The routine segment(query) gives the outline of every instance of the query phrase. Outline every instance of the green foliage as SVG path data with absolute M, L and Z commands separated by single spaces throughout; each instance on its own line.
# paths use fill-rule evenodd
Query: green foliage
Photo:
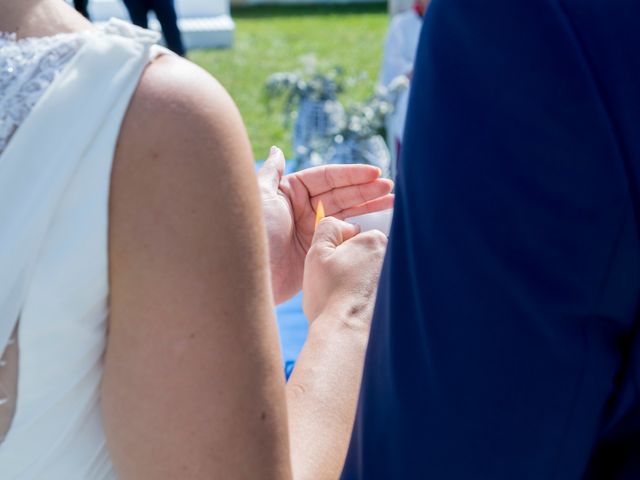
M 317 6 L 253 7 L 233 10 L 232 15 L 236 23 L 236 36 L 234 48 L 227 50 L 203 50 L 190 52 L 190 58 L 214 75 L 228 90 L 237 104 L 247 126 L 256 159 L 265 159 L 272 144 L 280 146 L 288 157 L 292 157 L 290 128 L 283 125 L 282 118 L 273 112 L 280 112 L 278 107 L 269 113 L 265 100 L 263 87 L 268 77 L 275 72 L 285 72 L 300 69 L 300 61 L 312 54 L 318 60 L 318 68 L 329 70 L 337 65 L 343 65 L 345 77 L 357 77 L 364 71 L 367 77 L 345 89 L 338 97 L 345 104 L 369 98 L 374 90 L 380 66 L 383 42 L 388 22 L 385 4 L 358 4 L 353 5 Z

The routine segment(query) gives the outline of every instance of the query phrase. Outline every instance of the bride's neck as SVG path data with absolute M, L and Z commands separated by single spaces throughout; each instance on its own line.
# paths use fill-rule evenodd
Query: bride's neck
M 89 23 L 62 0 L 0 0 L 0 32 L 7 32 L 16 33 L 18 37 L 45 36 L 66 32 L 85 30 L 91 27 Z

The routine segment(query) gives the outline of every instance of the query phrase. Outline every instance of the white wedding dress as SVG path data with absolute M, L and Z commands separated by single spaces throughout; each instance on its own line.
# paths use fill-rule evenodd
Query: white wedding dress
M 5 387 L 0 393 L 0 404 L 15 394 L 15 414 L 0 447 L 0 480 L 18 479 L 75 480 L 115 479 L 102 428 L 99 392 L 108 321 L 108 201 L 111 167 L 120 126 L 131 96 L 146 65 L 156 53 L 156 34 L 113 20 L 97 31 L 20 40 L 4 33 L 0 37 L 0 352 L 4 351 L 17 324 L 19 352 L 17 392 Z M 0 370 L 13 367 L 0 362 Z

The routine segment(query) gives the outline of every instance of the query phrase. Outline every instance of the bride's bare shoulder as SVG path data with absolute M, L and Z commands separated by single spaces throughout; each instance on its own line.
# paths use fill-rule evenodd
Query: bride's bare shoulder
M 177 175 L 187 175 L 196 176 L 192 181 L 214 175 L 219 179 L 253 172 L 252 153 L 244 125 L 236 106 L 224 88 L 207 72 L 187 60 L 175 56 L 167 55 L 158 58 L 147 67 L 133 96 L 122 124 L 114 161 L 113 190 L 122 185 L 136 188 L 133 172 L 142 171 L 152 172 L 161 168 L 165 177 L 160 177 L 157 181 L 166 181 Z
M 150 150 L 157 154 L 162 147 L 172 150 L 179 148 L 198 149 L 212 148 L 225 138 L 249 145 L 245 129 L 235 105 L 224 88 L 208 73 L 191 62 L 176 56 L 166 55 L 158 58 L 147 67 L 133 96 L 122 126 L 118 148 L 122 153 L 137 152 L 136 158 Z
M 184 60 L 166 56 L 153 63 L 144 74 L 123 122 L 112 175 L 109 220 L 109 331 L 101 400 L 111 457 L 121 478 L 231 478 L 244 471 L 251 479 L 268 470 L 268 478 L 276 478 L 275 468 L 286 469 L 286 420 L 278 403 L 277 349 L 270 349 L 272 315 L 265 233 L 251 151 L 240 116 L 225 90 L 206 73 Z M 253 416 L 236 413 L 268 411 L 271 421 L 254 421 Z M 171 434 L 157 436 L 158 425 Z M 177 400 L 166 392 L 179 392 Z M 246 457 L 256 460 L 248 467 Z
M 122 124 L 115 155 L 111 183 L 110 218 L 112 246 L 117 247 L 120 239 L 130 242 L 138 242 L 140 230 L 131 231 L 126 227 L 132 225 L 145 226 L 145 234 L 154 235 L 159 227 L 158 222 L 150 221 L 149 211 L 153 210 L 165 220 L 188 210 L 202 211 L 202 205 L 225 205 L 233 209 L 233 202 L 238 201 L 237 191 L 252 199 L 252 192 L 257 192 L 251 148 L 240 114 L 224 88 L 206 72 L 188 61 L 174 56 L 162 56 L 148 66 L 133 96 Z M 196 227 L 185 222 L 196 222 L 195 216 L 179 217 L 180 228 L 187 231 Z M 249 202 L 240 206 L 244 210 L 257 203 Z M 222 217 L 230 210 L 225 209 L 217 214 Z M 209 224 L 200 222 L 197 229 Z M 160 242 L 164 239 L 156 237 L 153 242 Z

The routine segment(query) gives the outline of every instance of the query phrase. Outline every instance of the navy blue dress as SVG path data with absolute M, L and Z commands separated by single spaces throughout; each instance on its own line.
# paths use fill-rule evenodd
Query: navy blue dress
M 398 182 L 396 211 L 374 317 L 356 423 L 343 479 L 374 479 L 640 479 L 640 339 L 638 313 L 640 286 L 639 206 L 640 172 L 640 2 L 633 0 L 434 0 L 426 15 L 415 72 Z

